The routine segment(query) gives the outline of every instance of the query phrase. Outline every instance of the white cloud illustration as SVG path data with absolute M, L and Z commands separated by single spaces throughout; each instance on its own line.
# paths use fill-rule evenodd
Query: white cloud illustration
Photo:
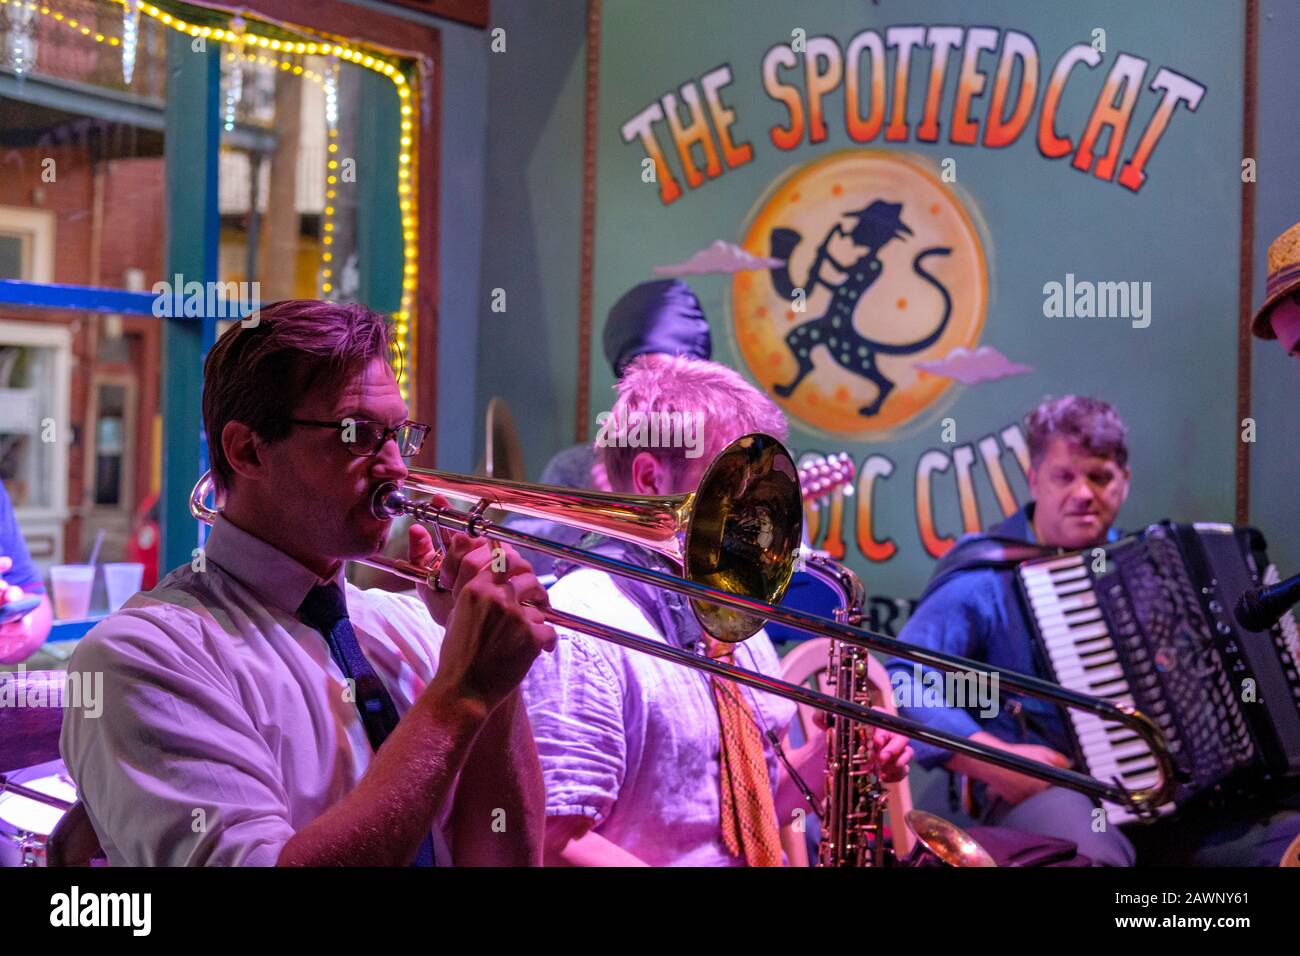
M 706 248 L 697 252 L 684 262 L 654 267 L 654 275 L 672 277 L 688 275 L 727 274 L 745 271 L 774 268 L 783 264 L 784 260 L 774 258 L 754 256 L 739 246 L 720 239 L 715 241 Z
M 914 363 L 915 368 L 937 375 L 949 378 L 968 385 L 1010 377 L 1034 371 L 1032 367 L 1012 361 L 992 346 L 981 346 L 972 352 L 959 346 L 942 359 Z

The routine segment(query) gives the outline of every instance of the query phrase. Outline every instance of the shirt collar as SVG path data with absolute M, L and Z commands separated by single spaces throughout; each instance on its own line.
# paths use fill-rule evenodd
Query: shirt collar
M 1037 543 L 1033 528 L 1034 501 L 1030 501 L 1016 512 L 1002 521 L 990 528 L 988 534 L 1026 542 L 1033 544 Z
M 205 556 L 259 597 L 265 605 L 280 608 L 295 614 L 312 587 L 324 583 L 314 572 L 277 548 L 219 515 L 214 522 L 204 547 Z M 331 580 L 343 589 L 343 563 Z
M 1023 536 L 1024 540 L 1032 544 L 1038 544 L 1034 528 L 1034 513 L 1036 504 L 1033 500 L 1027 503 L 1022 512 L 1023 516 Z

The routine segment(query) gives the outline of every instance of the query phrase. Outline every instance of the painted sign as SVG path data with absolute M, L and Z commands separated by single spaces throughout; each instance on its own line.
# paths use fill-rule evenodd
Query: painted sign
M 786 411 L 796 455 L 849 451 L 857 467 L 856 496 L 835 499 L 809 517 L 814 542 L 849 561 L 876 594 L 913 598 L 959 534 L 989 526 L 1024 503 L 1029 462 L 1022 419 L 1045 395 L 1079 392 L 1112 401 L 1130 426 L 1135 485 L 1121 520 L 1130 527 L 1161 519 L 1231 520 L 1235 432 L 1230 388 L 1235 360 L 1242 16 L 1236 5 L 1193 0 L 1178 7 L 1103 1 L 1086 10 L 1015 0 L 983 4 L 977 24 L 956 0 L 919 5 L 828 0 L 800 8 L 770 0 L 640 3 L 606 0 L 602 16 L 594 332 L 598 339 L 604 311 L 627 288 L 656 272 L 684 275 L 700 297 L 714 333 L 716 359 L 740 369 Z M 608 408 L 612 372 L 593 369 L 592 409 Z M 1221 402 L 1206 401 L 1210 382 L 1224 390 Z

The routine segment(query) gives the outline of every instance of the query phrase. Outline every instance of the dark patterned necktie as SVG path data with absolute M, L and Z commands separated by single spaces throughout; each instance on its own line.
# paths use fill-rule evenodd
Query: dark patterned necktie
M 383 742 L 397 725 L 399 717 L 391 697 L 371 665 L 362 653 L 348 615 L 345 596 L 337 582 L 313 586 L 297 611 L 304 620 L 323 635 L 333 659 L 346 678 L 351 680 L 355 688 L 355 702 L 373 750 L 377 752 Z M 432 835 L 426 833 L 412 866 L 435 866 Z

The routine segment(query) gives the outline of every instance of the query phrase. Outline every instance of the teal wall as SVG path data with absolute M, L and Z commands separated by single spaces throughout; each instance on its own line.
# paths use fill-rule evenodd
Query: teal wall
M 477 399 L 481 267 L 483 247 L 485 182 L 487 163 L 488 95 L 487 71 L 488 36 L 481 30 L 445 21 L 439 25 L 442 34 L 443 78 L 439 212 L 439 295 L 440 311 L 438 361 L 439 396 L 436 412 L 437 466 L 452 471 L 472 471 L 476 459 L 475 440 L 481 430 L 475 424 L 482 419 Z
M 482 424 L 488 399 L 497 394 L 507 399 L 518 425 L 530 477 L 537 477 L 552 452 L 573 442 L 577 383 L 576 370 L 581 214 L 585 12 L 584 0 L 550 0 L 545 4 L 516 0 L 492 3 L 492 27 L 505 29 L 506 51 L 488 53 L 488 155 L 483 227 L 483 256 L 477 314 L 478 332 L 475 460 L 483 454 Z M 505 290 L 505 312 L 495 312 L 490 308 L 494 289 Z
M 508 53 L 491 54 L 484 34 L 449 26 L 444 35 L 448 82 L 444 105 L 442 406 L 440 410 L 440 462 L 458 468 L 482 456 L 481 424 L 488 396 L 504 395 L 512 406 L 533 478 L 551 453 L 571 443 L 574 430 L 581 199 L 584 5 L 580 0 L 539 4 L 529 0 L 493 0 L 493 24 L 507 28 Z M 1001 424 L 1045 391 L 1115 384 L 1111 392 L 1122 407 L 1148 402 L 1167 433 L 1135 437 L 1140 492 L 1123 516 L 1128 523 L 1161 516 L 1231 519 L 1233 495 L 1237 233 L 1241 48 L 1222 35 L 1237 36 L 1235 4 L 1223 2 L 1216 30 L 1161 23 L 1160 16 L 1180 17 L 1181 6 L 1154 3 L 1149 29 L 1111 41 L 1160 64 L 1221 61 L 1214 85 L 1194 128 L 1183 114 L 1162 147 L 1226 166 L 1212 186 L 1161 174 L 1143 206 L 1163 208 L 1153 221 L 1137 215 L 1127 225 L 1154 240 L 1144 260 L 1178 277 L 1187 318 L 1220 324 L 1221 353 L 1208 355 L 1162 339 L 1180 360 L 1175 379 L 1191 382 L 1190 401 L 1178 402 L 1170 385 L 1149 375 L 1140 359 L 1085 378 L 1069 353 L 1037 377 L 999 383 L 974 413 Z M 1300 116 L 1295 85 L 1295 51 L 1300 45 L 1300 7 L 1285 0 L 1261 0 L 1259 158 L 1254 289 L 1262 297 L 1267 243 L 1300 216 Z M 1269 535 L 1272 555 L 1284 574 L 1300 571 L 1295 492 L 1300 486 L 1300 368 L 1271 343 L 1255 343 L 1252 381 L 1259 440 L 1252 450 L 1251 519 Z M 595 327 L 621 289 L 646 277 L 651 262 L 671 261 L 701 236 L 733 238 L 734 222 L 717 229 L 706 193 L 724 187 L 720 181 L 678 204 L 662 227 L 649 225 L 655 206 L 639 206 L 640 192 L 605 183 L 597 197 L 599 208 L 620 210 L 620 222 L 607 226 L 596 249 Z M 690 31 L 646 31 L 626 48 L 604 51 L 601 156 L 638 157 L 621 143 L 614 118 L 669 87 L 645 81 L 639 64 L 670 61 L 666 74 L 683 81 L 728 60 L 732 34 L 712 3 L 694 5 Z M 1057 53 L 1065 37 L 1061 9 L 1054 5 L 982 5 L 976 15 L 952 4 L 854 4 L 855 23 L 941 22 L 944 10 L 959 24 L 976 20 L 1020 27 L 1038 36 L 1044 63 Z M 1021 184 L 1020 203 L 1040 213 L 1023 248 L 1040 255 L 1048 275 L 1067 271 L 1060 257 L 1058 192 L 1071 185 L 1072 170 L 1043 162 Z M 1112 243 L 1127 200 L 1112 186 L 1101 189 L 1100 206 L 1074 210 L 1076 227 L 1091 234 L 1103 267 L 1123 271 L 1129 265 Z M 459 193 L 474 188 L 474 140 L 452 148 L 452 123 L 476 129 L 486 111 L 486 174 L 477 199 Z M 721 320 L 725 308 L 723 279 L 692 280 L 710 314 Z M 993 183 L 1009 169 L 1004 158 L 967 150 L 975 176 Z M 851 34 L 822 4 L 799 8 L 811 36 L 820 28 Z M 917 775 L 918 800 L 938 809 L 946 804 L 939 780 Z M 593 364 L 593 415 L 609 382 L 597 339 Z M 456 57 L 486 77 L 486 93 L 451 77 Z M 980 207 L 1000 234 L 1017 211 L 985 203 Z M 732 63 L 752 73 L 759 50 L 748 44 Z M 923 585 L 924 571 L 889 585 L 912 595 Z M 490 312 L 490 291 L 507 289 L 507 312 Z M 452 352 L 452 335 L 463 344 L 474 329 L 478 351 Z M 1013 294 L 1005 290 L 990 309 L 1019 308 Z M 1189 135 L 1207 125 L 1227 131 L 1217 140 Z M 902 497 L 896 521 L 911 522 L 911 496 Z M 751 194 L 763 181 L 753 167 L 726 176 L 751 176 Z M 1208 455 L 1215 463 L 1212 476 L 1191 473 Z M 1222 235 L 1206 236 L 1204 223 L 1230 224 Z M 628 8 L 629 0 L 606 0 L 606 14 Z M 750 116 L 747 134 L 758 143 L 764 130 Z M 711 15 L 719 19 L 716 36 L 703 25 Z M 449 422 L 465 409 L 472 394 L 472 414 Z M 1122 13 L 1128 3 L 1105 7 Z
M 1151 165 L 1152 179 L 1137 197 L 1104 183 L 1082 199 L 1067 161 L 1011 160 L 1005 154 L 1034 147 L 961 151 L 962 173 L 995 237 L 994 290 L 987 333 L 1001 317 L 1035 305 L 1035 284 L 1065 274 L 1074 260 L 1062 249 L 1061 221 L 1091 238 L 1086 272 L 1123 277 L 1137 269 L 1158 271 L 1156 325 L 1139 349 L 1093 341 L 1108 357 L 1100 370 L 1081 367 L 1070 349 L 1031 376 L 957 391 L 977 430 L 1007 422 L 1044 393 L 1075 389 L 1105 393 L 1143 427 L 1134 437 L 1138 485 L 1122 519 L 1129 525 L 1161 517 L 1231 519 L 1235 441 L 1233 327 L 1236 315 L 1238 186 L 1234 173 L 1208 179 L 1205 169 L 1238 168 L 1241 93 L 1240 6 L 1230 3 L 1198 4 L 1194 19 L 1185 5 L 1102 3 L 1097 14 L 1004 0 L 971 15 L 959 4 L 825 4 L 799 10 L 800 26 L 844 39 L 863 27 L 896 23 L 983 22 L 1023 29 L 1035 37 L 1045 66 L 1092 21 L 1111 26 L 1111 46 L 1190 73 L 1210 88 L 1196 115 L 1179 112 Z M 488 397 L 502 394 L 514 410 L 531 476 L 536 476 L 550 454 L 572 442 L 575 407 L 582 151 L 584 2 L 495 0 L 492 25 L 506 28 L 507 52 L 491 53 L 489 34 L 451 25 L 445 28 L 444 159 L 440 461 L 448 467 L 469 467 L 482 456 L 481 424 Z M 618 124 L 655 95 L 727 61 L 738 75 L 728 92 L 761 159 L 773 158 L 765 127 L 783 112 L 767 103 L 754 77 L 764 48 L 789 36 L 784 13 L 780 31 L 752 14 L 729 26 L 727 12 L 789 9 L 759 0 L 690 5 L 689 30 L 651 29 L 663 14 L 629 0 L 606 0 L 600 136 L 601 178 L 594 306 L 593 416 L 606 400 L 610 377 L 598 348 L 602 316 L 623 288 L 648 277 L 651 264 L 682 258 L 710 238 L 734 238 L 740 225 L 721 191 L 757 194 L 782 162 L 797 165 L 812 147 L 728 173 L 664 211 L 633 184 L 620 185 L 609 163 L 622 157 L 634 166 L 641 153 L 620 141 Z M 1267 242 L 1300 215 L 1300 111 L 1295 108 L 1293 52 L 1300 38 L 1300 10 L 1280 0 L 1263 0 L 1261 18 L 1259 169 L 1255 290 L 1261 296 Z M 1257 343 L 1252 375 L 1260 440 L 1252 450 L 1252 520 L 1266 531 L 1282 571 L 1300 568 L 1293 493 L 1300 482 L 1299 370 L 1271 344 Z M 692 281 L 715 323 L 715 341 L 725 344 L 725 279 L 708 277 Z M 892 533 L 905 535 L 913 520 L 911 491 L 895 500 Z M 926 571 L 914 569 L 875 586 L 915 594 Z M 1149 348 L 1167 356 L 1157 378 L 1143 354 Z M 506 290 L 506 312 L 489 309 L 494 288 Z M 899 461 L 894 483 L 910 486 L 909 462 Z M 1023 233 L 1011 247 L 1002 239 L 1014 223 Z M 1168 171 L 1173 155 L 1196 175 Z M 940 526 L 953 528 L 956 511 L 940 511 Z M 487 156 L 481 186 L 475 183 L 478 155 Z M 1016 176 L 1014 199 L 998 180 Z M 1024 490 L 1015 467 L 1007 468 L 1016 492 Z M 472 337 L 477 352 L 451 347 Z M 1190 339 L 1170 328 L 1191 323 Z M 457 122 L 469 138 L 452 141 Z M 456 58 L 471 74 L 457 77 Z

